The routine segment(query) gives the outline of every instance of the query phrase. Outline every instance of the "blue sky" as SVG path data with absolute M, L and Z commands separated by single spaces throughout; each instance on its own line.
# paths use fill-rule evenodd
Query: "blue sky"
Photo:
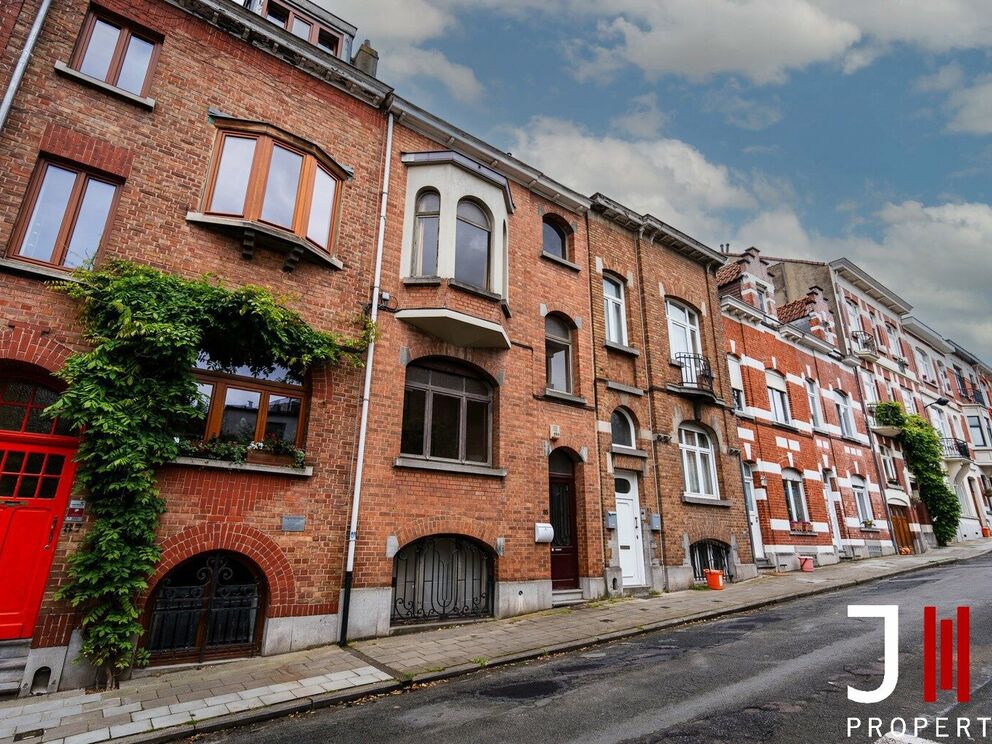
M 976 0 L 520 0 L 511 3 L 492 0 L 318 0 L 359 27 L 359 39 L 369 37 L 381 53 L 380 76 L 408 98 L 587 194 L 600 190 L 639 211 L 651 213 L 713 246 L 730 241 L 736 250 L 755 244 L 766 254 L 830 259 L 846 254 L 916 306 L 920 318 L 992 361 L 992 73 L 992 1 Z

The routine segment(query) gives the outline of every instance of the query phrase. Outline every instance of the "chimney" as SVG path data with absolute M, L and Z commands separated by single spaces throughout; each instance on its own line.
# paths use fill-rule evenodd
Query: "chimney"
M 352 59 L 352 64 L 361 71 L 373 77 L 376 77 L 377 68 L 379 57 L 378 52 L 371 46 L 370 42 L 367 38 L 362 44 Z

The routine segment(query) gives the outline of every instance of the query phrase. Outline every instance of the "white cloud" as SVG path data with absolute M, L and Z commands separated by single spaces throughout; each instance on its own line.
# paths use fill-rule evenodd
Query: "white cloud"
M 944 66 L 931 74 L 917 78 L 915 82 L 915 88 L 921 92 L 947 92 L 960 88 L 964 82 L 964 73 L 961 67 L 955 62 Z
M 658 108 L 657 94 L 652 92 L 633 98 L 629 111 L 611 119 L 610 124 L 612 128 L 635 138 L 648 138 L 657 136 L 667 121 L 667 116 Z
M 766 255 L 829 260 L 842 256 L 848 257 L 914 306 L 914 313 L 946 335 L 955 339 L 974 352 L 992 361 L 992 295 L 987 291 L 990 278 L 988 248 L 992 241 L 992 205 L 981 203 L 947 203 L 928 206 L 915 201 L 888 203 L 875 216 L 880 233 L 878 241 L 863 237 L 830 238 L 805 229 L 800 218 L 794 211 L 783 208 L 760 213 L 738 230 L 734 246 L 757 245 Z
M 781 110 L 776 104 L 763 103 L 740 95 L 740 86 L 734 81 L 720 89 L 708 91 L 703 100 L 703 110 L 721 113 L 727 123 L 740 128 L 752 131 L 760 131 L 778 123 L 782 118 Z
M 953 91 L 948 97 L 947 104 L 952 113 L 952 117 L 946 128 L 950 131 L 983 135 L 992 134 L 992 76 L 983 76 L 975 81 L 973 85 Z
M 483 88 L 470 68 L 450 61 L 439 51 L 410 46 L 392 47 L 382 61 L 383 75 L 393 84 L 425 78 L 432 78 L 439 82 L 458 100 L 464 103 L 470 103 L 478 100 L 482 93 Z
M 720 216 L 729 210 L 757 208 L 757 202 L 740 178 L 726 167 L 709 162 L 699 151 L 682 141 L 670 138 L 626 139 L 615 136 L 591 134 L 572 122 L 540 116 L 513 132 L 514 143 L 511 149 L 515 155 L 543 170 L 557 180 L 587 194 L 599 191 L 640 212 L 649 212 L 662 219 L 706 240 L 727 235 L 727 227 Z

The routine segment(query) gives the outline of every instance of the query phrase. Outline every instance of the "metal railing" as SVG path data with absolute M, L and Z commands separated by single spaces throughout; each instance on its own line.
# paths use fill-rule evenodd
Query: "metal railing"
M 958 381 L 960 395 L 963 400 L 969 401 L 983 406 L 987 406 L 986 397 L 982 390 L 975 385 L 959 378 Z
M 683 387 L 701 390 L 713 393 L 714 376 L 709 360 L 704 355 L 681 352 L 674 355 L 676 364 L 681 367 L 681 383 Z
M 855 331 L 851 333 L 855 353 L 866 354 L 877 356 L 879 355 L 878 346 L 874 336 L 864 331 Z
M 968 445 L 965 441 L 956 438 L 948 437 L 943 437 L 941 441 L 944 457 L 955 459 L 959 458 L 970 459 L 970 449 Z

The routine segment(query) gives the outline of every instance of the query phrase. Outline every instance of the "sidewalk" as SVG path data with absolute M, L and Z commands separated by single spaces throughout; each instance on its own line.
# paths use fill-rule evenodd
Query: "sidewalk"
M 132 743 L 166 741 L 326 706 L 371 694 L 386 692 L 414 682 L 443 678 L 490 666 L 534 657 L 841 588 L 892 575 L 953 562 L 992 552 L 992 539 L 959 544 L 918 556 L 894 556 L 816 569 L 814 573 L 767 574 L 719 592 L 687 591 L 646 598 L 607 600 L 523 616 L 357 642 L 348 649 L 332 646 L 272 657 L 259 658 L 151 674 L 121 684 L 120 690 L 102 693 L 68 692 L 0 703 L 0 744 L 22 741 L 31 744 L 89 744 L 110 740 Z

